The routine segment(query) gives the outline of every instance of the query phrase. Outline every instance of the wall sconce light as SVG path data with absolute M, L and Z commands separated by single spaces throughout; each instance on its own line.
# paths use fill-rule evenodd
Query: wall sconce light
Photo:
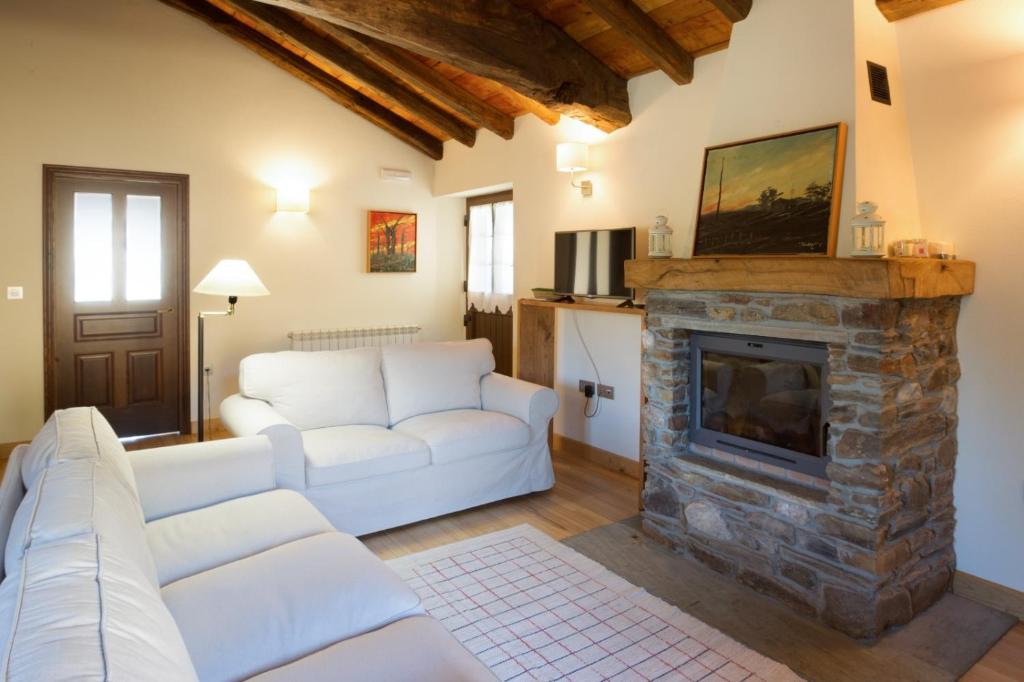
M 593 194 L 592 183 L 588 180 L 584 180 L 577 184 L 574 179 L 575 172 L 582 172 L 588 170 L 589 154 L 589 147 L 584 143 L 572 142 L 558 144 L 556 148 L 556 167 L 559 172 L 570 172 L 570 182 L 573 187 L 581 190 L 582 196 L 589 197 Z
M 294 185 L 285 185 L 277 187 L 277 212 L 296 212 L 305 213 L 309 211 L 309 188 L 302 186 Z

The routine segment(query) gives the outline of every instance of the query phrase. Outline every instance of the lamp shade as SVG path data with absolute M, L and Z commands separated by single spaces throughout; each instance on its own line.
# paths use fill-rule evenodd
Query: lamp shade
M 217 263 L 215 267 L 205 276 L 192 291 L 202 294 L 228 296 L 266 296 L 270 293 L 247 262 L 243 260 L 231 259 L 224 259 Z
M 559 143 L 556 148 L 556 167 L 559 172 L 577 172 L 587 170 L 589 152 L 587 144 L 577 142 Z

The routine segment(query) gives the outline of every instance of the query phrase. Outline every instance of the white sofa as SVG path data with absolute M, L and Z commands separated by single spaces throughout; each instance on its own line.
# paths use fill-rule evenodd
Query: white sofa
M 301 352 L 289 351 L 251 355 L 241 360 L 239 376 L 240 393 L 224 399 L 219 410 L 222 422 L 237 436 L 267 435 L 273 444 L 280 487 L 301 491 L 340 530 L 359 536 L 503 499 L 553 487 L 554 481 L 548 444 L 548 426 L 559 405 L 553 390 L 494 373 L 495 365 L 490 343 L 484 339 L 468 341 L 412 344 L 336 351 Z
M 494 680 L 490 672 L 422 609 L 417 595 L 354 537 L 338 532 L 301 494 L 277 488 L 270 442 L 263 436 L 126 453 L 105 420 L 94 408 L 57 411 L 31 444 L 14 450 L 0 487 L 0 532 L 5 550 L 0 597 L 0 679 L 13 682 L 79 680 L 152 681 L 257 679 L 266 682 L 321 680 Z

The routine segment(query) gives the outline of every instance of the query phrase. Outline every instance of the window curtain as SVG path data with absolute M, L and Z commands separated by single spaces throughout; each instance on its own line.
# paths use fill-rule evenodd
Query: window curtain
M 481 312 L 508 311 L 513 305 L 513 276 L 514 270 L 513 247 L 513 201 L 504 201 L 497 203 L 471 206 L 469 217 L 469 257 L 467 287 L 468 303 Z

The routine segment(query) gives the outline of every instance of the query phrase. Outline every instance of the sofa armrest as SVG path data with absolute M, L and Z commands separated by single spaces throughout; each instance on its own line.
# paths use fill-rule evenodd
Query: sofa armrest
M 503 413 L 519 418 L 531 427 L 531 440 L 541 437 L 547 438 L 548 424 L 558 410 L 559 404 L 558 396 L 552 389 L 492 372 L 481 379 L 481 391 L 482 409 Z
M 262 435 L 268 437 L 272 444 L 278 487 L 302 491 L 306 489 L 305 454 L 301 434 L 299 430 L 264 401 L 245 397 L 239 394 L 235 394 L 226 398 L 220 405 L 220 420 L 234 436 L 244 436 Z
M 262 435 L 140 450 L 128 453 L 133 470 L 143 511 L 147 521 L 208 506 L 231 499 L 275 489 L 274 459 L 270 440 Z

